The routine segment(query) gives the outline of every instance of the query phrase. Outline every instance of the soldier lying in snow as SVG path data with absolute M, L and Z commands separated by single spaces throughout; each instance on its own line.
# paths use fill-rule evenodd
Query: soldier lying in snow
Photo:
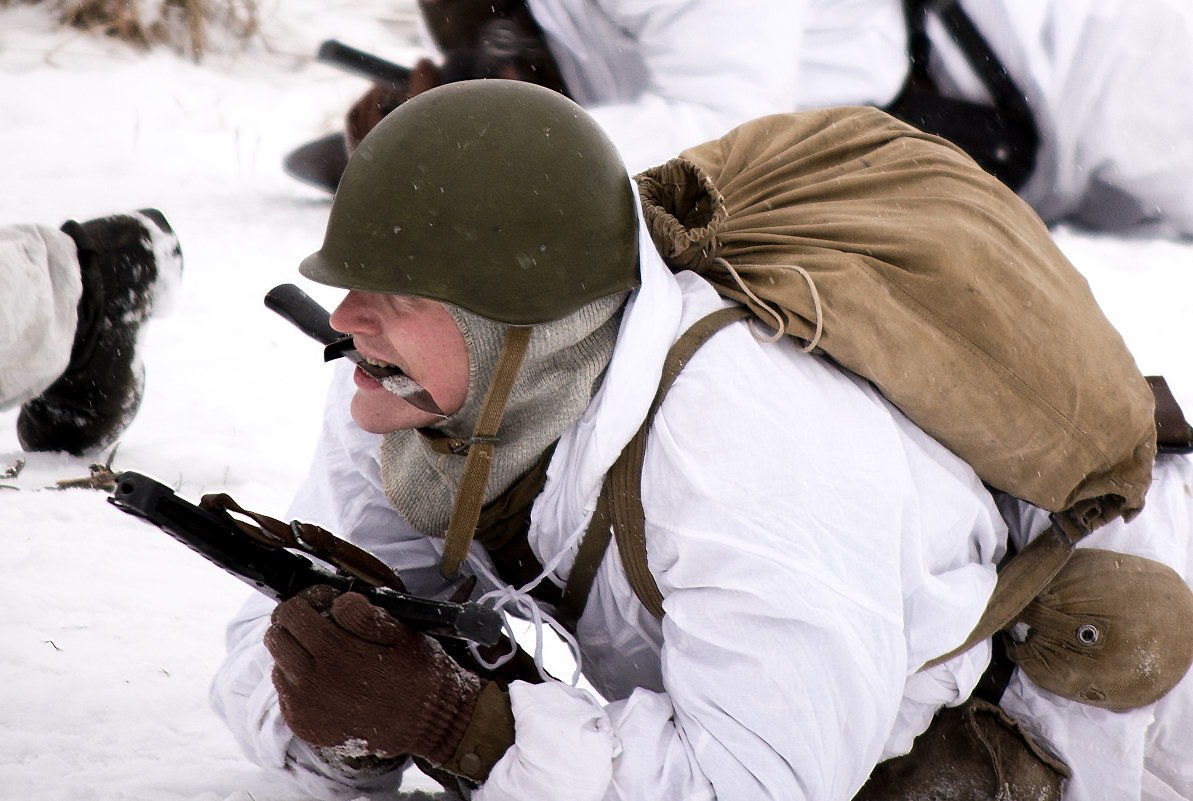
M 933 797 L 991 798 L 1005 783 L 1018 798 L 1140 798 L 1142 781 L 1193 798 L 1193 784 L 1179 737 L 1193 708 L 1191 594 L 1183 578 L 1193 526 L 1193 465 L 1182 455 L 1157 460 L 1151 394 L 1125 349 L 1031 210 L 956 149 L 872 110 L 842 109 L 761 119 L 640 178 L 641 199 L 610 142 L 588 114 L 559 94 L 525 83 L 486 79 L 435 88 L 400 106 L 365 137 L 343 174 L 322 248 L 300 268 L 307 278 L 349 290 L 330 320 L 371 363 L 395 366 L 430 394 L 446 417 L 410 405 L 359 368 L 337 373 L 315 460 L 289 514 L 346 536 L 393 567 L 413 594 L 446 599 L 467 575 L 479 579 L 471 597 L 563 631 L 598 696 L 558 680 L 493 667 L 491 654 L 454 655 L 353 595 L 314 590 L 277 605 L 253 598 L 229 628 L 229 653 L 213 687 L 213 702 L 253 761 L 282 770 L 320 798 L 392 794 L 411 758 L 482 799 L 821 799 Z M 992 658 L 991 631 L 960 651 L 992 602 L 1012 599 L 1009 647 L 1022 662 L 997 706 L 972 696 Z M 999 560 L 1035 536 L 1060 572 L 1040 597 L 994 590 Z M 804 249 L 785 263 L 798 304 L 767 296 L 765 276 L 792 243 Z M 971 411 L 1004 391 L 1020 405 L 998 426 Z M 1089 609 L 1071 602 L 1102 583 L 1123 590 Z M 865 312 L 871 302 L 921 310 L 900 322 Z M 1080 539 L 1079 557 L 1047 550 L 1054 537 Z M 1002 274 L 1020 274 L 1023 284 L 1000 292 Z M 747 320 L 735 295 L 772 327 Z M 719 268 L 723 287 L 692 270 Z M 960 281 L 961 296 L 936 290 Z

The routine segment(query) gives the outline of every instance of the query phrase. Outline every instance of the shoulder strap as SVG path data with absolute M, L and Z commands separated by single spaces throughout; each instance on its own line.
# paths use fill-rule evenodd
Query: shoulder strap
M 909 74 L 902 91 L 884 110 L 926 132 L 944 137 L 963 149 L 982 166 L 1013 189 L 1019 189 L 1034 170 L 1039 144 L 1039 131 L 1027 101 L 1002 62 L 957 0 L 904 0 L 903 7 L 908 37 Z M 928 14 L 936 16 L 990 96 L 991 105 L 943 96 L 929 73 L 932 45 L 926 27 Z
M 1091 533 L 1090 519 L 1102 515 L 1096 500 L 1082 501 L 1074 509 L 1052 514 L 1050 527 L 1029 543 L 999 568 L 996 585 L 978 622 L 965 641 L 952 650 L 925 663 L 919 670 L 925 670 L 948 661 L 1012 625 L 1026 606 L 1043 591 L 1069 560 L 1079 540 Z
M 504 493 L 483 509 L 478 520 L 475 541 L 481 544 L 489 554 L 498 576 L 514 587 L 524 587 L 538 577 L 543 568 L 528 541 L 531 508 L 534 500 L 541 492 L 545 483 L 547 466 L 554 451 L 554 442 L 530 471 L 519 479 Z M 549 581 L 540 581 L 528 591 L 535 598 L 553 604 L 559 604 L 561 597 L 560 587 Z
M 660 405 L 677 376 L 699 347 L 721 328 L 753 314 L 748 308 L 737 306 L 715 311 L 696 322 L 673 345 L 666 358 L 660 385 L 646 418 L 607 474 L 588 528 L 584 536 L 556 614 L 557 620 L 572 630 L 582 614 L 595 576 L 611 538 L 615 539 L 627 578 L 640 602 L 659 620 L 663 617 L 662 595 L 649 569 L 645 539 L 645 515 L 641 495 L 641 480 L 647 435 Z M 1052 517 L 1052 526 L 1000 568 L 998 581 L 984 614 L 967 639 L 955 649 L 928 662 L 921 670 L 943 663 L 1012 624 L 1024 607 L 1045 588 L 1069 559 L 1076 543 L 1093 529 L 1092 521 L 1104 515 L 1098 500 L 1088 500 Z
M 612 537 L 612 521 L 609 498 L 610 484 L 607 476 L 602 487 L 588 527 L 581 541 L 573 567 L 563 591 L 562 599 L 556 610 L 555 619 L 574 634 L 575 626 L 583 612 L 597 572 Z
M 929 68 L 931 45 L 926 28 L 925 8 L 930 0 L 904 0 L 903 5 L 904 19 L 908 37 L 908 53 L 910 64 L 910 76 L 919 81 L 923 81 L 925 85 L 930 85 Z
M 607 475 L 588 528 L 583 538 L 556 615 L 558 621 L 572 628 L 583 612 L 595 575 L 609 543 L 611 527 L 628 580 L 642 604 L 657 618 L 663 618 L 662 596 L 648 566 L 645 539 L 645 514 L 641 497 L 641 476 L 647 436 L 655 415 L 675 379 L 694 353 L 714 334 L 731 323 L 752 315 L 750 310 L 740 305 L 717 310 L 700 319 L 679 337 L 665 359 L 660 385 L 647 415 L 636 434 L 622 451 Z

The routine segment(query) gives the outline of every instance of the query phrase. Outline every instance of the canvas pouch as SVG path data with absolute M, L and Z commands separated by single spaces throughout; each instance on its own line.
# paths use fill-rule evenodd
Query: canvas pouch
M 1007 635 L 1007 654 L 1037 686 L 1073 701 L 1111 710 L 1135 709 L 1157 701 L 1179 682 L 1193 663 L 1193 591 L 1171 567 L 1143 557 L 1094 548 L 1078 548 L 1052 582 L 1020 613 L 1019 626 Z
M 853 801 L 907 801 L 911 799 L 931 799 L 935 801 L 989 801 L 993 799 L 1032 799 L 1036 801 L 1061 801 L 1065 781 L 1072 773 L 1066 764 L 1032 738 L 1021 726 L 998 707 L 977 699 L 971 699 L 958 707 L 941 709 L 925 732 L 917 738 L 910 753 L 879 763 Z

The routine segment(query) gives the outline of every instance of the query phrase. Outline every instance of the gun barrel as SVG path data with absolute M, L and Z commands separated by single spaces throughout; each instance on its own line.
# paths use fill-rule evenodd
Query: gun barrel
M 125 512 L 147 520 L 207 559 L 275 600 L 284 600 L 311 586 L 327 584 L 342 592 L 359 592 L 404 624 L 431 634 L 492 645 L 499 640 L 502 632 L 502 619 L 496 611 L 471 603 L 455 604 L 416 597 L 384 587 L 373 586 L 356 578 L 318 566 L 304 555 L 259 541 L 242 531 L 230 520 L 179 498 L 171 488 L 143 474 L 127 471 L 116 476 L 116 487 L 109 502 Z
M 326 40 L 320 46 L 317 56 L 318 60 L 335 66 L 389 88 L 401 90 L 405 88 L 411 74 L 410 69 L 347 45 L 336 40 Z

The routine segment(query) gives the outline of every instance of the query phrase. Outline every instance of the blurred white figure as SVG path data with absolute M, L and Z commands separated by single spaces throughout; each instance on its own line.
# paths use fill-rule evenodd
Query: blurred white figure
M 908 71 L 905 24 L 899 0 L 661 0 L 649 4 L 628 0 L 526 0 L 559 65 L 570 94 L 593 113 L 620 148 L 631 170 L 647 168 L 751 118 L 800 109 L 841 105 L 888 105 L 898 94 Z M 1193 234 L 1193 5 L 1179 0 L 969 0 L 961 4 L 1029 102 L 1041 139 L 1035 169 L 1020 193 L 1048 223 L 1071 221 L 1101 230 Z M 934 12 L 927 23 L 933 45 L 930 71 L 942 94 L 976 100 L 986 99 L 985 88 Z

